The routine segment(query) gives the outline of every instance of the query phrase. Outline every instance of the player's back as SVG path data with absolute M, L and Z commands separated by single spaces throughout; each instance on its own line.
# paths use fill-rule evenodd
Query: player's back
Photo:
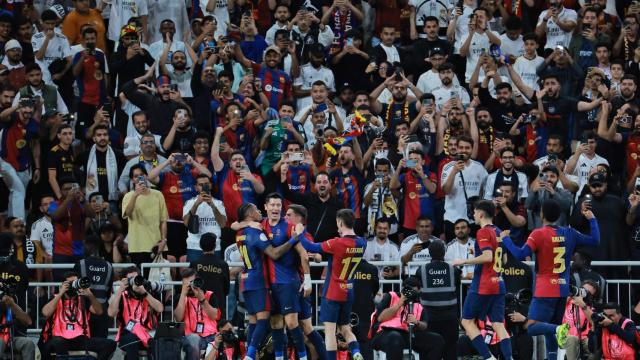
M 346 301 L 348 296 L 348 292 L 351 287 L 351 278 L 355 271 L 363 256 L 366 245 L 366 240 L 360 237 L 354 236 L 348 236 L 344 237 L 334 238 L 321 243 L 322 251 L 330 255 L 328 260 L 329 264 L 323 289 L 323 297 L 330 300 L 339 301 Z
M 488 225 L 478 230 L 474 246 L 476 256 L 480 256 L 483 251 L 490 250 L 492 254 L 492 261 L 485 263 L 475 265 L 474 274 L 470 290 L 476 292 L 481 295 L 492 295 L 505 293 L 505 286 L 501 275 L 502 269 L 502 248 L 498 245 L 496 232 L 500 231 L 493 225 Z
M 570 233 L 572 230 L 568 228 L 550 226 L 533 230 L 526 242 L 532 252 L 536 254 L 535 268 L 536 272 L 535 287 L 534 297 L 564 297 L 568 296 L 569 286 L 570 258 L 575 248 L 575 244 Z
M 245 266 L 241 278 L 241 290 L 255 290 L 269 288 L 268 284 L 269 275 L 265 263 L 265 257 L 263 252 L 269 245 L 268 239 L 264 233 L 260 230 L 248 227 L 239 231 L 236 236 L 236 243 Z
M 292 248 L 276 260 L 266 257 L 270 277 L 269 280 L 271 284 L 285 284 L 297 281 L 299 279 L 297 267 L 298 260 L 296 254 L 296 250 Z M 262 223 L 264 231 L 273 247 L 277 247 L 287 242 L 291 237 L 293 233 L 293 225 L 289 224 L 286 220 L 282 219 L 275 225 L 271 226 L 266 218 Z

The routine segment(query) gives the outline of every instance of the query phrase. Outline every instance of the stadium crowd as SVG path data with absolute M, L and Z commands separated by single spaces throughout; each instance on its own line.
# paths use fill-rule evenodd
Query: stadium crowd
M 530 359 L 580 358 L 635 359 L 640 343 L 634 322 L 640 315 L 640 289 L 625 282 L 639 277 L 640 266 L 591 268 L 591 261 L 640 261 L 640 2 L 625 0 L 187 0 L 0 0 L 0 312 L 0 353 L 20 352 L 23 359 L 49 359 L 73 349 L 94 351 L 99 359 L 109 359 L 118 346 L 128 359 L 137 359 L 141 350 L 171 353 L 170 343 L 153 337 L 162 315 L 182 324 L 184 336 L 178 345 L 188 359 L 367 359 L 385 353 L 389 360 L 402 359 L 402 349 L 412 347 L 424 360 L 472 356 Z M 541 320 L 539 279 L 548 266 L 553 267 L 551 298 L 562 297 L 561 309 L 545 303 L 561 320 Z M 484 307 L 483 291 L 500 291 L 502 306 L 462 311 L 461 298 Z M 554 248 L 547 266 L 542 229 L 549 241 L 568 244 Z M 28 329 L 43 329 L 37 346 L 26 337 Z M 74 264 L 73 272 L 60 266 L 27 268 L 31 264 Z M 621 280 L 617 293 L 608 290 L 607 280 Z M 58 286 L 28 286 L 28 282 L 55 282 Z M 558 333 L 559 353 L 548 335 Z M 546 346 L 537 344 L 536 335 L 546 336 Z M 533 270 L 520 260 L 538 261 Z M 117 335 L 107 338 L 115 319 Z M 326 281 L 312 290 L 312 280 Z M 491 290 L 487 282 L 505 283 Z M 327 267 L 308 265 L 327 261 Z

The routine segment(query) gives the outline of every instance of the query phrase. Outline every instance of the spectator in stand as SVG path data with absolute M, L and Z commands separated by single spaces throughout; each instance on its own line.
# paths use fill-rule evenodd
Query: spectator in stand
M 74 263 L 77 257 L 84 255 L 84 249 L 83 245 L 85 233 L 85 209 L 83 203 L 84 199 L 84 195 L 78 183 L 74 178 L 71 177 L 61 178 L 61 196 L 57 197 L 60 200 L 52 202 L 47 210 L 53 221 L 54 228 L 53 251 L 52 262 L 55 264 Z M 53 269 L 54 281 L 60 281 L 64 279 L 64 269 Z
M 21 44 L 16 40 L 12 39 L 5 44 L 4 48 L 5 52 L 5 56 L 2 61 L 2 65 L 5 65 L 9 72 L 8 76 L 9 82 L 14 88 L 20 88 L 26 85 L 26 69 L 22 61 L 23 59 L 22 52 L 23 52 Z
M 398 246 L 389 240 L 388 236 L 390 228 L 390 224 L 388 220 L 384 218 L 376 219 L 376 226 L 375 224 L 376 233 L 374 237 L 368 240 L 366 248 L 363 257 L 364 260 L 376 262 L 381 261 L 400 261 L 400 256 Z M 379 278 L 388 279 L 398 278 L 400 274 L 400 267 L 394 266 L 378 266 Z
M 128 192 L 134 179 L 129 178 L 129 171 L 131 167 L 137 164 L 144 166 L 146 171 L 149 172 L 159 164 L 164 163 L 167 159 L 157 153 L 157 147 L 158 137 L 150 133 L 146 133 L 139 139 L 141 140 L 136 139 L 140 144 L 141 152 L 135 156 L 130 158 L 130 160 L 125 164 L 118 181 L 118 188 L 121 194 L 124 194 Z
M 535 31 L 537 36 L 540 38 L 546 37 L 546 41 L 544 49 L 554 49 L 558 46 L 568 47 L 572 37 L 572 33 L 577 23 L 577 14 L 574 10 L 565 8 L 563 4 L 565 0 L 549 0 L 549 8 L 543 11 L 539 16 Z
M 47 83 L 54 81 L 60 80 L 62 76 L 71 66 L 71 51 L 69 42 L 66 36 L 55 31 L 56 24 L 58 20 L 57 14 L 52 10 L 45 10 L 41 16 L 42 31 L 34 34 L 31 41 L 35 54 L 36 64 L 40 66 L 42 73 L 42 80 Z M 50 71 L 50 66 L 56 62 L 57 71 L 53 74 Z
M 213 234 L 217 239 L 221 239 L 222 232 L 222 228 L 226 227 L 226 211 L 223 202 L 217 199 L 212 196 L 212 185 L 208 175 L 202 173 L 197 175 L 195 186 L 198 195 L 185 202 L 183 209 L 183 221 L 188 230 L 187 240 L 186 261 L 191 262 L 195 261 L 202 256 L 204 250 L 200 248 L 201 238 L 207 234 Z M 220 241 L 217 241 L 213 247 L 220 258 L 222 254 Z M 191 226 L 197 220 L 197 226 Z M 197 228 L 198 232 L 192 232 Z
M 137 32 L 137 27 L 130 25 L 125 25 L 120 31 L 120 33 L 116 40 L 119 40 L 118 45 L 109 64 L 113 71 L 114 76 L 113 80 L 118 82 L 117 91 L 119 93 L 128 82 L 144 74 L 145 72 L 145 66 L 150 66 L 154 64 L 154 59 L 149 52 L 140 45 L 140 39 Z M 113 24 L 110 20 L 109 27 Z
M 14 20 L 13 16 L 9 13 L 3 12 L 0 16 L 0 55 L 5 56 L 4 49 L 4 45 L 12 39 L 12 27 Z
M 191 91 L 190 82 L 193 75 L 193 72 L 190 66 L 196 62 L 197 56 L 190 47 L 186 47 L 186 51 L 176 50 L 170 52 L 172 41 L 170 38 L 170 34 L 167 33 L 167 39 L 159 59 L 159 69 L 161 74 L 169 76 L 174 86 L 183 98 L 185 98 L 189 104 L 193 95 Z
M 42 107 L 42 115 L 50 111 L 56 111 L 65 114 L 69 113 L 67 107 L 55 85 L 46 84 L 43 78 L 43 71 L 38 63 L 32 63 L 25 66 L 25 71 L 27 79 L 27 83 L 24 87 L 20 88 L 16 96 L 13 101 L 13 107 L 19 104 L 21 98 L 35 98 L 39 97 L 43 99 L 39 102 Z
M 162 137 L 162 149 L 167 153 L 179 152 L 193 154 L 194 150 L 195 137 L 197 130 L 191 125 L 191 115 L 189 109 L 181 106 L 176 109 L 172 120 L 173 123 L 167 135 Z
M 136 25 L 144 36 L 144 38 L 139 38 L 140 42 L 149 43 L 149 31 L 147 19 L 148 19 L 148 2 L 141 0 L 126 1 L 122 0 L 110 0 L 110 10 L 107 37 L 111 42 L 117 42 L 122 36 L 122 32 L 118 33 L 124 26 L 128 26 L 131 18 L 138 18 L 138 24 Z
M 398 231 L 400 217 L 398 204 L 399 198 L 397 192 L 391 190 L 390 186 L 392 177 L 391 170 L 391 164 L 386 158 L 382 157 L 376 159 L 374 168 L 375 180 L 366 185 L 363 191 L 364 195 L 363 202 L 363 206 L 366 210 L 367 214 L 366 221 L 368 225 L 366 235 L 371 236 L 375 235 L 375 229 L 376 219 L 385 218 L 389 221 L 390 225 L 389 235 L 395 239 Z
M 335 167 L 329 173 L 332 184 L 336 192 L 336 196 L 343 204 L 344 208 L 348 208 L 353 210 L 357 220 L 361 219 L 362 201 L 362 192 L 364 184 L 362 153 L 358 140 L 354 138 L 352 144 L 343 144 L 339 149 Z
M 91 24 L 91 27 L 95 29 L 96 41 L 95 40 L 96 47 L 103 50 L 107 49 L 105 32 L 106 33 L 105 23 L 102 17 L 101 10 L 94 8 L 85 0 L 73 0 L 73 5 L 74 9 L 66 15 L 62 23 L 62 32 L 67 38 L 71 46 L 81 42 L 84 35 L 82 29 L 85 24 Z
M 560 173 L 556 167 L 552 166 L 548 166 L 540 170 L 539 176 L 531 183 L 529 194 L 525 201 L 525 206 L 530 213 L 531 222 L 529 228 L 532 229 L 540 228 L 542 224 L 540 213 L 543 204 L 546 199 L 554 199 L 560 207 L 560 216 L 555 223 L 559 226 L 565 226 L 568 224 L 569 214 L 573 200 L 573 194 L 569 191 L 562 188 L 559 177 Z
M 622 59 L 626 65 L 633 60 L 635 50 L 638 46 L 639 38 L 638 33 L 640 29 L 637 14 L 630 13 L 626 13 L 624 17 L 623 28 L 618 37 L 613 45 L 613 55 L 617 58 L 622 58 Z
M 409 236 L 402 241 L 400 249 L 401 260 L 404 266 L 409 262 L 430 261 L 431 257 L 428 249 L 429 243 L 440 239 L 432 235 L 434 228 L 433 221 L 424 215 L 416 220 L 416 234 Z M 405 270 L 408 275 L 414 275 L 417 269 L 417 266 L 408 266 Z
M 468 221 L 464 219 L 460 219 L 454 223 L 455 238 L 450 241 L 447 245 L 444 261 L 454 261 L 460 259 L 464 260 L 475 257 L 474 253 L 475 239 L 469 235 L 471 229 Z M 469 280 L 473 279 L 473 274 L 476 266 L 471 265 L 466 265 L 462 267 L 462 273 L 461 274 L 463 278 Z
M 53 196 L 45 194 L 40 200 L 38 210 L 40 217 L 31 224 L 30 239 L 36 246 L 40 248 L 40 253 L 42 254 L 44 263 L 52 263 L 54 230 L 51 217 L 48 211 L 50 204 L 55 200 Z M 47 280 L 50 280 L 50 276 L 46 276 Z M 46 273 L 50 274 L 50 269 Z
M 511 231 L 511 237 L 515 243 L 522 245 L 526 239 L 524 239 L 527 221 L 527 212 L 522 201 L 518 196 L 518 192 L 516 184 L 512 181 L 503 180 L 492 197 L 492 200 L 496 208 L 496 213 L 493 221 L 497 228 Z
M 146 169 L 141 165 L 135 165 L 130 168 L 129 177 L 132 179 L 134 184 L 132 190 L 125 195 L 122 202 L 122 217 L 128 220 L 128 246 L 131 262 L 138 264 L 151 261 L 151 249 L 156 245 L 162 247 L 166 246 L 167 236 L 167 224 L 168 214 L 165 200 L 161 192 L 153 189 L 149 188 Z
M 124 141 L 124 154 L 127 158 L 129 160 L 143 153 L 142 143 L 142 137 L 146 135 L 153 137 L 155 140 L 155 151 L 163 153 L 163 149 L 161 143 L 161 136 L 152 134 L 149 131 L 149 120 L 146 112 L 140 110 L 133 113 L 131 117 L 132 121 L 133 129 L 127 129 L 127 136 Z
M 576 147 L 576 151 L 567 162 L 564 171 L 568 174 L 573 175 L 577 177 L 579 189 L 578 189 L 577 194 L 581 194 L 583 189 L 587 184 L 594 168 L 600 164 L 609 165 L 609 161 L 596 153 L 597 141 L 597 135 L 590 131 L 585 133 L 580 143 Z
M 515 199 L 518 203 L 527 198 L 528 194 L 528 180 L 525 174 L 515 169 L 515 151 L 508 146 L 500 151 L 500 156 L 502 167 L 487 176 L 484 187 L 484 199 L 491 200 L 500 192 L 498 190 L 504 182 L 508 182 L 514 185 L 516 189 Z

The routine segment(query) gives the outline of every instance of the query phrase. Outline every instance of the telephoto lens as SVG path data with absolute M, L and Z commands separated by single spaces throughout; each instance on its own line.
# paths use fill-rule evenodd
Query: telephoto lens
M 192 280 L 189 285 L 190 287 L 195 288 L 202 289 L 204 283 L 202 278 L 196 278 Z
M 77 290 L 90 288 L 89 287 L 91 286 L 91 282 L 90 278 L 86 277 L 81 277 L 71 282 L 70 287 L 77 291 Z
M 129 278 L 129 286 L 132 287 L 135 285 L 136 286 L 141 286 L 145 285 L 146 280 L 145 279 L 142 275 L 137 275 L 137 276 Z
M 146 281 L 145 285 L 144 283 L 145 288 L 148 292 L 155 293 L 159 293 L 163 291 L 165 286 L 161 283 L 156 281 Z

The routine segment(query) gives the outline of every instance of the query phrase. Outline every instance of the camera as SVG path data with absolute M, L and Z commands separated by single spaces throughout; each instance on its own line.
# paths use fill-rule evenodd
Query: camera
M 515 293 L 509 293 L 505 294 L 505 314 L 507 315 L 512 314 L 516 312 L 526 314 L 528 305 L 532 298 L 532 292 L 529 288 L 524 288 Z M 516 335 L 527 331 L 522 328 L 522 323 L 512 323 L 509 316 L 504 316 L 507 322 L 507 326 L 510 332 Z
M 132 287 L 135 285 L 136 286 L 142 286 L 145 284 L 146 280 L 142 275 L 137 275 L 137 276 L 129 278 L 129 286 Z
M 412 287 L 408 286 L 406 287 L 405 287 L 401 290 L 401 294 L 406 298 L 406 302 L 408 303 L 412 303 L 419 302 L 419 296 L 420 296 L 419 292 Z
M 600 322 L 601 322 L 607 318 L 609 318 L 602 312 L 598 312 L 592 314 L 591 318 L 594 324 L 594 325 L 598 326 Z
M 189 285 L 190 287 L 196 289 L 194 288 L 202 289 L 204 285 L 204 282 L 202 278 L 197 278 L 199 277 L 192 279 Z
M 11 297 L 15 295 L 16 291 L 17 283 L 14 278 L 9 278 L 4 281 L 0 283 L 0 299 L 5 295 Z
M 222 341 L 225 343 L 234 344 L 236 343 L 238 339 L 236 335 L 231 331 L 225 331 L 221 333 L 222 335 Z
M 536 120 L 536 116 L 532 114 L 527 114 L 523 116 L 523 124 L 530 124 L 535 122 Z
M 570 291 L 570 296 L 573 297 L 582 297 L 584 302 L 587 304 L 591 304 L 592 302 L 592 296 L 590 292 L 586 289 L 583 287 L 571 286 Z
M 129 287 L 138 286 L 142 286 L 149 292 L 157 293 L 164 291 L 164 284 L 154 281 L 150 281 L 146 279 L 141 275 L 137 275 L 137 276 L 129 278 Z
M 398 66 L 395 66 L 394 72 L 395 80 L 398 82 L 402 81 L 402 74 L 403 70 L 402 67 Z
M 76 291 L 89 288 L 91 286 L 91 282 L 90 278 L 86 277 L 82 277 L 70 282 L 70 288 L 76 290 Z

